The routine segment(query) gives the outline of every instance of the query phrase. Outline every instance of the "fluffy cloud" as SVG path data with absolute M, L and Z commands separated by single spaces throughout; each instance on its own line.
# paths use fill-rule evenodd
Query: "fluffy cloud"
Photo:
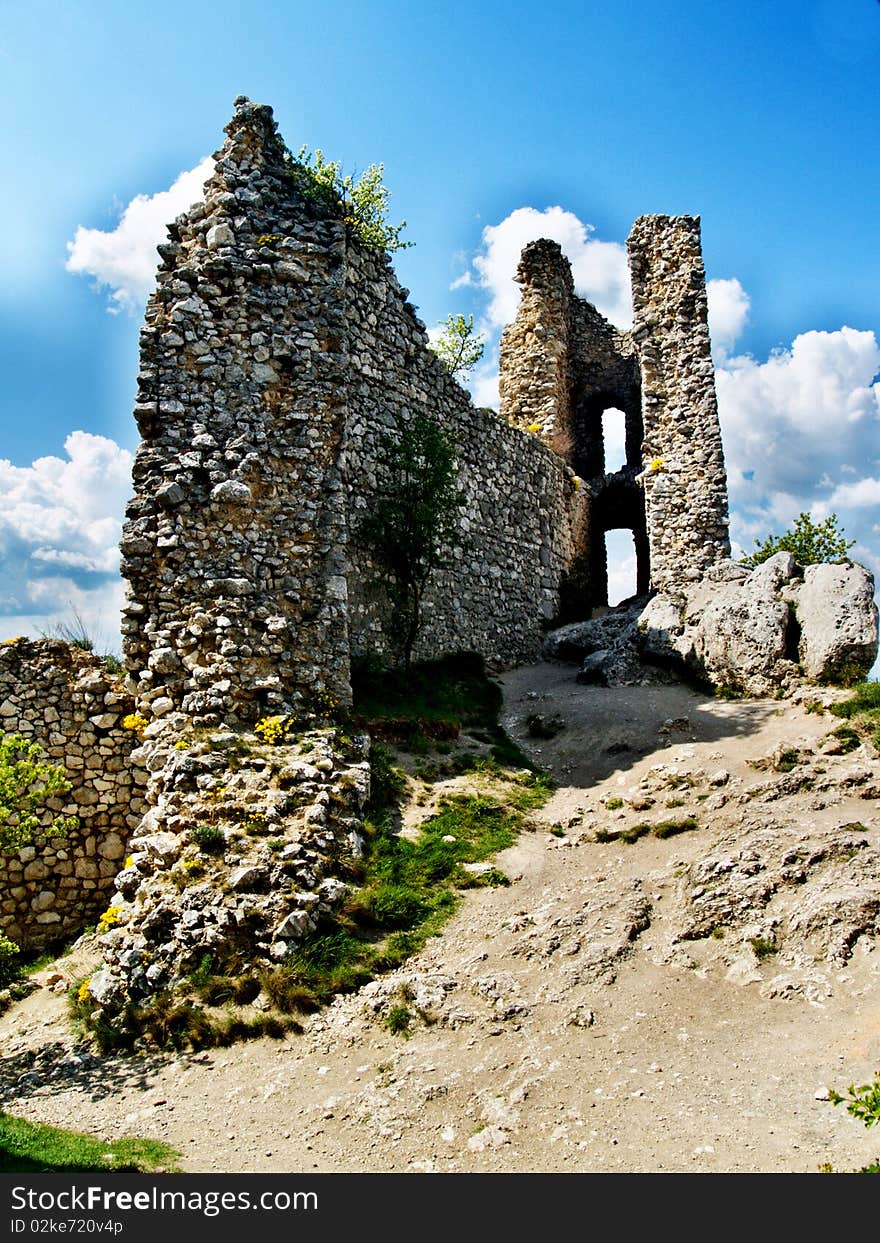
M 488 320 L 495 329 L 514 319 L 519 301 L 519 287 L 514 280 L 522 248 L 529 242 L 543 237 L 557 241 L 570 261 L 577 293 L 591 301 L 612 323 L 627 328 L 632 322 L 630 283 L 625 247 L 618 243 L 601 241 L 593 237 L 594 227 L 581 221 L 572 213 L 554 205 L 541 211 L 531 207 L 517 208 L 497 225 L 488 226 L 483 230 L 481 251 L 474 258 L 472 266 L 453 286 L 471 285 L 486 290 L 489 296 Z
M 789 349 L 776 351 L 763 363 L 749 356 L 730 358 L 715 373 L 732 494 L 741 501 L 767 493 L 788 492 L 798 496 L 837 486 L 877 466 L 879 450 L 880 390 L 876 377 L 880 367 L 880 347 L 873 332 L 844 327 L 834 332 L 811 331 L 797 336 Z
M 708 320 L 714 360 L 717 364 L 725 359 L 744 329 L 750 309 L 750 300 L 738 279 L 714 279 L 707 282 Z
M 93 277 L 97 288 L 109 290 L 108 310 L 113 312 L 138 309 L 153 285 L 157 265 L 156 246 L 165 240 L 167 225 L 194 203 L 202 198 L 204 184 L 213 171 L 213 159 L 207 156 L 195 168 L 181 173 L 170 187 L 153 195 L 138 195 L 125 207 L 115 228 L 108 231 L 80 226 L 71 242 L 67 243 L 69 255 L 66 265 L 68 271 Z
M 65 441 L 66 458 L 45 456 L 22 468 L 0 460 L 0 553 L 4 568 L 4 586 L 0 596 L 0 625 L 5 637 L 50 629 L 56 620 L 69 620 L 74 610 L 99 634 L 111 636 L 112 644 L 118 642 L 119 606 L 121 598 L 118 546 L 125 503 L 131 490 L 132 455 L 107 438 L 76 430 Z
M 737 549 L 750 552 L 756 539 L 783 532 L 799 512 L 808 511 L 818 520 L 835 511 L 846 534 L 858 542 L 851 554 L 877 571 L 880 567 L 877 549 L 876 511 L 880 503 L 880 347 L 873 332 L 844 327 L 834 332 L 809 331 L 796 337 L 789 348 L 775 352 L 763 363 L 749 356 L 728 358 L 715 372 L 732 507 L 732 533 Z

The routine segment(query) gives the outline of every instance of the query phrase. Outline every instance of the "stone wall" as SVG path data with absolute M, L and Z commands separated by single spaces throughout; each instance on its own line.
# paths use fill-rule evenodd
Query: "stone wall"
M 428 347 L 426 334 L 385 256 L 351 244 L 348 254 L 346 296 L 350 367 L 348 386 L 349 416 L 345 474 L 349 513 L 349 617 L 352 651 L 393 654 L 384 596 L 376 591 L 377 571 L 357 531 L 380 483 L 382 471 L 381 436 L 392 434 L 399 421 L 421 410 L 437 420 L 456 445 L 459 486 L 464 493 L 462 543 L 454 549 L 452 567 L 433 576 L 425 602 L 425 624 L 414 654 L 426 660 L 455 650 L 473 649 L 494 663 L 515 663 L 538 658 L 543 634 L 541 622 L 556 614 L 561 578 L 573 558 L 583 494 L 567 465 L 535 436 L 519 431 L 490 410 L 478 409 Z
M 17 640 L 0 645 L 0 727 L 5 735 L 19 734 L 40 744 L 48 761 L 65 766 L 72 787 L 68 795 L 52 800 L 43 816 L 48 826 L 58 814 L 76 817 L 77 827 L 66 837 L 39 838 L 10 857 L 0 857 L 0 929 L 21 946 L 39 949 L 94 922 L 106 907 L 126 851 L 129 836 L 144 810 L 142 791 L 145 774 L 128 760 L 137 736 L 122 726 L 122 719 L 133 710 L 133 700 L 95 657 L 57 640 Z
M 123 624 L 125 657 L 138 703 L 154 719 L 177 713 L 206 726 L 278 712 L 323 689 L 348 700 L 350 652 L 390 649 L 387 605 L 374 589 L 377 575 L 358 532 L 381 468 L 380 435 L 419 410 L 438 420 L 457 445 L 461 485 L 467 496 L 455 566 L 432 583 L 419 658 L 471 647 L 497 663 L 537 658 L 543 619 L 555 614 L 562 574 L 572 559 L 580 500 L 572 471 L 546 446 L 487 411 L 478 410 L 427 347 L 426 333 L 384 253 L 364 247 L 330 204 L 312 199 L 286 155 L 269 108 L 239 99 L 204 199 L 172 225 L 143 329 L 136 415 L 142 437 L 122 545 L 129 596 Z
M 129 506 L 122 546 L 129 596 L 124 618 L 124 654 L 139 701 L 156 718 L 176 709 L 208 726 L 225 719 L 255 719 L 314 690 L 327 689 L 344 699 L 349 693 L 345 577 L 345 522 L 339 463 L 345 420 L 347 352 L 344 312 L 345 234 L 343 222 L 316 211 L 297 194 L 270 110 L 241 100 L 203 200 L 172 225 L 141 337 L 141 369 L 136 414 L 142 437 L 134 468 L 135 495 Z
M 708 328 L 706 288 L 698 217 L 643 216 L 635 224 L 628 240 L 634 311 L 633 336 L 641 363 L 644 434 L 643 459 L 663 458 L 662 468 L 645 480 L 645 489 L 652 586 L 665 591 L 699 579 L 707 569 L 729 556 L 727 489 Z

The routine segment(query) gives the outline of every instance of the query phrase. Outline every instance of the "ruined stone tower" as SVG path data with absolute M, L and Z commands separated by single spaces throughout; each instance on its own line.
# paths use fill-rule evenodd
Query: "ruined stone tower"
M 697 217 L 643 216 L 635 223 L 628 242 L 635 320 L 631 331 L 619 331 L 574 292 L 570 266 L 556 243 L 543 239 L 524 248 L 517 275 L 523 295 L 516 319 L 505 331 L 501 346 L 501 413 L 518 427 L 536 432 L 584 478 L 587 502 L 579 557 L 584 609 L 607 602 L 607 571 L 604 537 L 607 530 L 623 528 L 633 532 L 637 562 L 637 594 L 674 588 L 701 577 L 707 568 L 729 555 L 726 484 L 708 332 L 705 281 Z M 606 474 L 602 432 L 602 413 L 612 408 L 624 411 L 627 461 L 620 470 Z

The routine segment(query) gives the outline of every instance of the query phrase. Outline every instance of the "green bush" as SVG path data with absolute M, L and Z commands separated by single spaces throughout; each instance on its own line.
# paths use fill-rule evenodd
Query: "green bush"
M 371 164 L 356 181 L 349 175 L 343 175 L 341 162 L 327 160 L 320 148 L 310 153 L 304 145 L 295 158 L 287 151 L 287 169 L 303 197 L 334 213 L 339 212 L 348 229 L 367 247 L 392 252 L 410 247 L 413 243 L 401 240 L 400 235 L 406 225 L 405 219 L 398 226 L 390 225 L 387 220 L 390 192 L 383 182 L 384 164 Z
M 224 832 L 219 826 L 208 824 L 198 824 L 191 829 L 190 838 L 199 848 L 203 852 L 207 854 L 221 854 L 226 848 L 226 837 Z
M 4 988 L 18 979 L 22 973 L 20 948 L 0 930 L 0 988 Z
M 801 566 L 819 563 L 837 563 L 845 560 L 849 549 L 855 544 L 855 540 L 847 540 L 843 531 L 837 527 L 837 514 L 832 513 L 822 522 L 816 523 L 806 511 L 798 515 L 791 527 L 780 536 L 770 535 L 763 542 L 755 539 L 756 549 L 742 561 L 744 565 L 755 567 L 780 551 L 789 551 Z
M 51 799 L 68 793 L 71 787 L 64 768 L 44 760 L 42 748 L 20 735 L 0 736 L 0 855 L 13 853 L 39 835 L 64 837 L 76 824 L 75 818 L 57 815 L 44 824 L 42 813 Z

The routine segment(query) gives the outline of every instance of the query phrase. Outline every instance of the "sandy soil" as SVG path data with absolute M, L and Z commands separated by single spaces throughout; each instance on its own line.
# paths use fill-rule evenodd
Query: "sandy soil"
M 561 783 L 540 817 L 544 828 L 527 834 L 498 860 L 511 886 L 470 892 L 442 935 L 402 969 L 311 1018 L 303 1036 L 188 1056 L 63 1059 L 48 1070 L 5 1072 L 4 1106 L 21 1115 L 105 1135 L 136 1134 L 164 1139 L 182 1151 L 184 1168 L 195 1171 L 815 1171 L 822 1161 L 849 1170 L 879 1155 L 880 1141 L 824 1097 L 828 1088 L 867 1081 L 880 1065 L 880 957 L 869 934 L 855 938 L 851 956 L 824 958 L 792 935 L 790 952 L 758 959 L 748 940 L 773 922 L 792 929 L 812 884 L 830 884 L 823 851 L 810 854 L 801 890 L 778 879 L 768 906 L 745 911 L 709 937 L 681 939 L 695 908 L 690 867 L 742 834 L 778 831 L 798 841 L 858 830 L 864 854 L 880 845 L 878 804 L 864 775 L 848 779 L 854 762 L 878 775 L 874 753 L 825 759 L 819 749 L 837 720 L 776 702 L 709 700 L 677 685 L 608 689 L 578 686 L 570 666 L 545 664 L 504 674 L 505 725 Z M 66 1036 L 63 995 L 45 986 L 0 1018 L 0 1050 L 8 1058 Z M 825 793 L 781 785 L 767 791 L 767 774 L 747 764 L 794 746 L 832 783 Z M 596 842 L 595 831 L 693 813 L 701 827 L 667 839 Z M 381 1024 L 389 1005 L 403 998 L 420 1016 L 409 1039 L 392 1035 Z M 532 712 L 561 715 L 566 727 L 551 741 L 529 741 L 523 722 Z M 70 978 L 83 972 L 82 961 L 60 964 Z

